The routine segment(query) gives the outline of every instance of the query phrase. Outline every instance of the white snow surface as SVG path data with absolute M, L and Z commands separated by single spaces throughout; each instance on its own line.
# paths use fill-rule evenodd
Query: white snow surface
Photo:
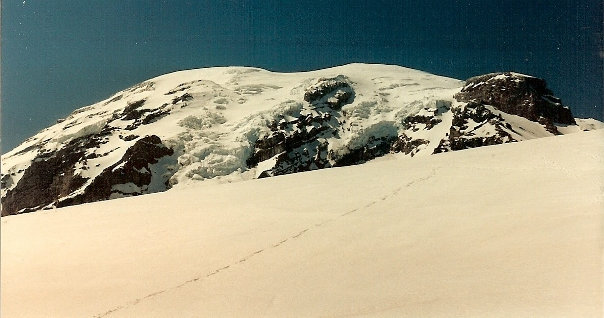
M 1 218 L 1 317 L 563 317 L 602 317 L 602 231 L 604 204 L 604 129 L 430 156 L 417 160 L 397 153 L 360 166 L 322 170 L 228 184 L 201 183 L 189 188 Z M 238 113 L 224 116 L 233 119 Z

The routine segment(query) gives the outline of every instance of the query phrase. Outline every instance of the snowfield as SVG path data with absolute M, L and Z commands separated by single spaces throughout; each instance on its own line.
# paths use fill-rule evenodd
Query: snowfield
M 395 153 L 362 165 L 223 184 L 202 183 L 165 192 L 100 202 L 2 218 L 1 317 L 439 317 L 602 317 L 602 231 L 604 204 L 604 130 L 599 130 L 427 156 L 419 160 Z M 192 119 L 189 125 L 205 125 Z

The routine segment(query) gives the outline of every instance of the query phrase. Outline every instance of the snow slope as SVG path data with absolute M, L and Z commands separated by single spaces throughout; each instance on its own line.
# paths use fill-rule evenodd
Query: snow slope
M 441 154 L 415 160 L 397 153 L 363 165 L 329 169 L 229 184 L 206 184 L 139 197 L 125 198 L 2 218 L 1 317 L 461 317 L 602 317 L 602 213 L 604 209 L 604 130 L 599 130 Z

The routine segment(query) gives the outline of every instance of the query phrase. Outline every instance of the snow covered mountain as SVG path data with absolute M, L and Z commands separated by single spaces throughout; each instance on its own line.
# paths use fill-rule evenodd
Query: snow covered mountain
M 59 317 L 471 317 L 503 318 L 508 317 L 602 317 L 602 213 L 604 206 L 604 129 L 428 156 L 419 160 L 395 153 L 365 164 L 226 184 L 199 183 L 191 188 L 5 217 L 1 220 L 1 314 L 2 318 Z
M 575 119 L 539 78 L 515 73 L 495 73 L 472 78 L 464 82 L 398 66 L 351 64 L 343 66 L 303 73 L 276 73 L 256 68 L 228 67 L 181 71 L 157 77 L 120 92 L 99 103 L 81 108 L 30 138 L 2 157 L 2 216 L 116 198 L 164 191 L 171 188 L 185 188 L 200 182 L 231 182 L 362 163 L 388 153 L 402 153 L 413 157 L 575 132 L 604 127 L 596 120 Z

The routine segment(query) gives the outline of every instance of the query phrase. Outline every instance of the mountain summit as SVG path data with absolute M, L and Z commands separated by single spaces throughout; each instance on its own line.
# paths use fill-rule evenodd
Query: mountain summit
M 517 73 L 495 73 L 471 78 L 465 82 L 398 66 L 352 64 L 305 73 L 277 73 L 249 67 L 219 67 L 176 72 L 148 80 L 118 93 L 103 101 L 77 110 L 54 125 L 38 133 L 2 157 L 2 216 L 77 204 L 163 191 L 204 181 L 225 182 L 273 176 L 332 167 L 358 164 L 389 153 L 419 156 L 601 128 L 604 124 L 592 119 L 575 119 L 569 109 L 548 89 L 544 80 Z

